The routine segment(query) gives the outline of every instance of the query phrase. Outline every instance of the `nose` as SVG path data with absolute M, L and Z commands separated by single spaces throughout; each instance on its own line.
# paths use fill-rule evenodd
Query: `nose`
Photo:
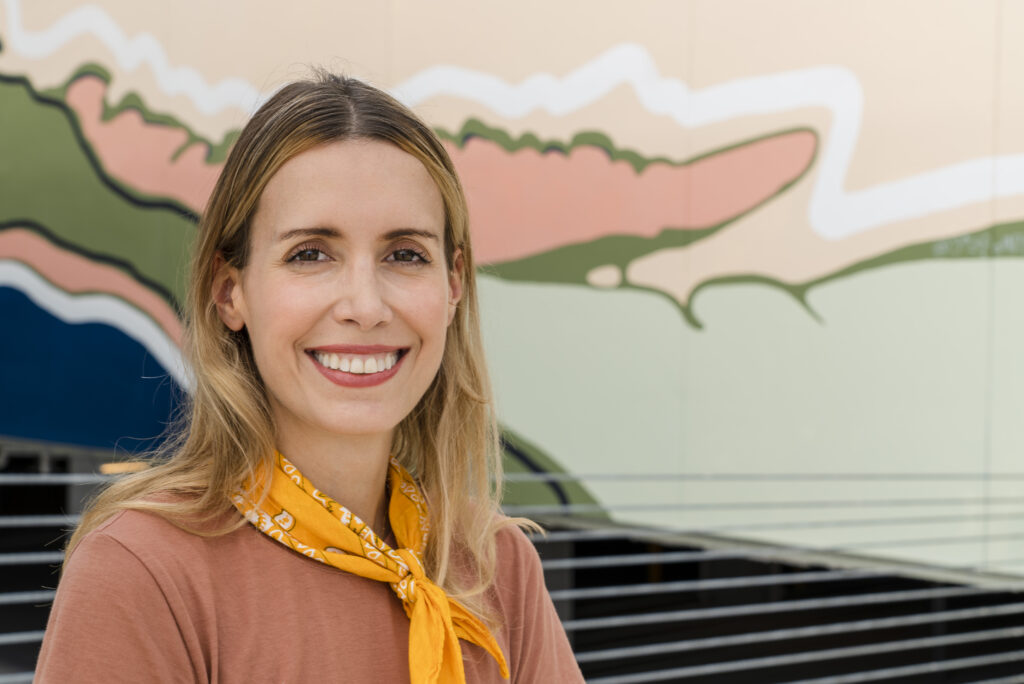
M 377 326 L 385 324 L 391 320 L 393 313 L 387 301 L 385 286 L 374 263 L 349 263 L 342 271 L 343 275 L 337 287 L 337 297 L 333 311 L 334 319 L 347 324 L 355 324 L 361 330 L 369 330 Z

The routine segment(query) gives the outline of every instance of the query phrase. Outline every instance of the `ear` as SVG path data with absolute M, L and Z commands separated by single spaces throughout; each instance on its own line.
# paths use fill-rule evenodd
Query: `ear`
M 461 250 L 456 250 L 453 256 L 451 269 L 449 273 L 449 297 L 448 324 L 450 325 L 454 319 L 458 304 L 461 300 L 463 295 L 464 273 L 465 266 L 463 256 Z
M 226 326 L 237 333 L 245 327 L 244 300 L 241 287 L 241 272 L 227 263 L 219 252 L 215 258 L 213 266 L 214 274 L 211 294 L 219 316 Z

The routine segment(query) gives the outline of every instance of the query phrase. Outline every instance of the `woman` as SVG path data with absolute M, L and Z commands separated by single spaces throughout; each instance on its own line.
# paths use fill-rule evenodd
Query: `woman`
M 159 465 L 116 482 L 97 498 L 72 539 L 37 668 L 37 682 L 291 682 L 320 681 L 391 682 L 582 681 L 544 585 L 539 559 L 523 533 L 496 511 L 501 475 L 493 410 L 482 354 L 465 200 L 451 161 L 432 131 L 393 98 L 357 80 L 321 74 L 281 89 L 251 118 L 230 154 L 201 221 L 189 286 L 187 351 L 195 377 L 188 419 Z

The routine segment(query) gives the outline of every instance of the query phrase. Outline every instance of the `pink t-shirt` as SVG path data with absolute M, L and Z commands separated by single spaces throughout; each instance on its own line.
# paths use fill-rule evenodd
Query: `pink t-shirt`
M 408 618 L 388 584 L 355 576 L 303 557 L 247 525 L 224 536 L 204 537 L 185 532 L 155 515 L 128 510 L 118 514 L 84 538 L 71 557 L 60 582 L 38 662 L 36 683 L 197 682 L 219 683 L 369 682 L 408 682 Z M 489 596 L 504 620 L 495 634 L 509 664 L 512 682 L 553 683 L 584 681 L 545 587 L 539 557 L 526 536 L 514 527 L 498 533 L 498 574 Z M 481 647 L 462 641 L 467 682 L 503 682 L 496 663 Z

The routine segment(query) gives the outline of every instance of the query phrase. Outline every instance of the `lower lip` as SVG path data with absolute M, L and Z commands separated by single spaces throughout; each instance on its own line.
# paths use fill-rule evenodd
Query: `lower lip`
M 384 383 L 396 374 L 407 355 L 406 353 L 400 356 L 392 368 L 381 372 L 366 374 L 356 374 L 328 368 L 319 363 L 313 355 L 309 354 L 310 359 L 319 372 L 333 383 L 341 386 L 362 388 L 375 386 Z

